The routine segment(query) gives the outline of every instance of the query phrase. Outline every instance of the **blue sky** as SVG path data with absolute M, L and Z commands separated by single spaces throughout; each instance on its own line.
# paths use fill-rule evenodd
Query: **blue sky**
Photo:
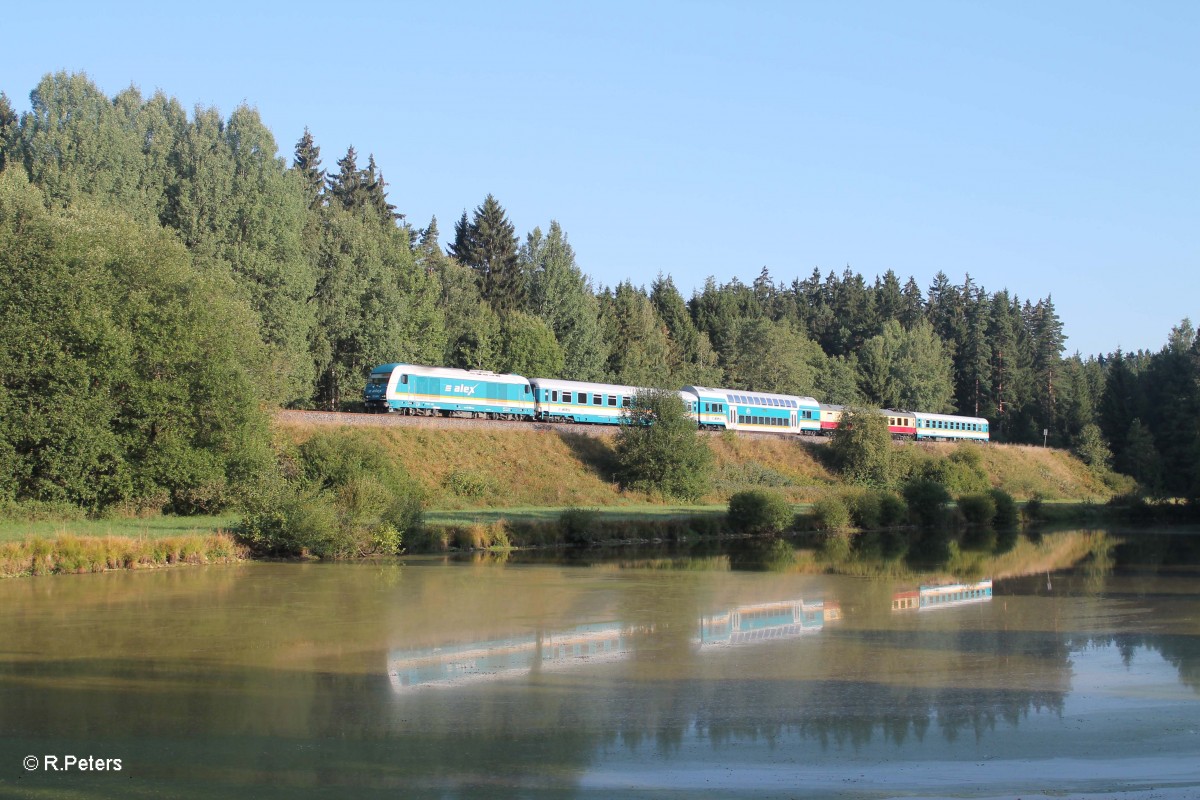
M 110 96 L 132 84 L 229 113 L 242 102 L 256 106 L 287 157 L 308 125 L 330 170 L 352 143 L 363 159 L 372 152 L 391 187 L 391 199 L 418 228 L 437 215 L 444 244 L 460 214 L 495 193 L 521 235 L 556 218 L 567 232 L 582 268 L 601 286 L 671 274 L 686 297 L 710 276 L 751 282 L 765 265 L 778 281 L 849 267 L 870 279 L 890 268 L 927 288 L 936 272 L 1033 299 L 1051 294 L 1066 328 L 1068 349 L 1086 354 L 1162 346 L 1170 328 L 1186 315 L 1200 323 L 1200 100 L 1200 2 L 697 2 L 649 3 L 236 3 L 22 3 L 6 9 L 0 85 L 21 112 L 41 75 L 62 69 L 85 72 Z

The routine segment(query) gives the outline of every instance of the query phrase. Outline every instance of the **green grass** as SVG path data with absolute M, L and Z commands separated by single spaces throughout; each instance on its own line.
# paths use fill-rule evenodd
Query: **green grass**
M 236 514 L 186 517 L 168 516 L 141 518 L 125 518 L 90 520 L 46 520 L 28 521 L 0 519 L 0 542 L 21 541 L 27 538 L 48 538 L 66 535 L 81 537 L 121 537 L 157 539 L 190 534 L 210 534 L 231 529 L 238 519 Z

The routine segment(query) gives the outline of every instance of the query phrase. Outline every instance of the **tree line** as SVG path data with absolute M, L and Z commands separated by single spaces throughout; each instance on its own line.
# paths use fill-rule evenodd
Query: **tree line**
M 367 371 L 379 363 L 402 361 L 669 388 L 696 384 L 815 396 L 823 402 L 955 412 L 990 419 L 994 440 L 1056 444 L 1130 472 L 1158 493 L 1194 493 L 1200 478 L 1196 334 L 1185 321 L 1161 352 L 1064 357 L 1066 336 L 1050 296 L 1034 300 L 938 274 L 926 289 L 889 271 L 870 281 L 848 268 L 780 281 L 765 266 L 751 282 L 709 280 L 687 298 L 663 272 L 647 288 L 628 281 L 597 287 L 579 265 L 566 231 L 554 219 L 520 237 L 493 194 L 460 216 L 444 246 L 436 217 L 416 227 L 375 160 L 352 147 L 327 170 L 320 147 L 306 129 L 286 159 L 255 109 L 241 105 L 226 118 L 213 108 L 187 109 L 160 91 L 147 98 L 134 87 L 108 98 L 84 74 L 48 74 L 30 94 L 30 111 L 19 116 L 0 93 L 0 338 L 0 466 L 0 496 L 67 501 L 100 507 L 137 500 L 183 510 L 218 506 L 253 458 L 262 448 L 263 410 L 278 407 L 346 408 L 358 399 Z

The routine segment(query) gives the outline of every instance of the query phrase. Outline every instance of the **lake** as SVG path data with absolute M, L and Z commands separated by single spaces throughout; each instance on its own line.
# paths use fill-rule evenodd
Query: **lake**
M 415 557 L 386 562 L 327 564 L 269 563 L 0 581 L 0 797 L 530 797 L 767 797 L 776 798 L 992 797 L 1200 797 L 1200 536 L 1071 531 L 1015 539 L 985 535 L 902 554 L 888 537 L 866 540 L 863 554 L 840 560 L 781 542 L 739 541 L 677 549 L 590 551 L 563 564 L 547 556 Z

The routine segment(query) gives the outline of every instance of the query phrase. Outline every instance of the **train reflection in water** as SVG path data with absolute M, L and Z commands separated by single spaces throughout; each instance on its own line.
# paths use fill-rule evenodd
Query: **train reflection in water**
M 639 642 L 649 641 L 655 634 L 655 626 L 633 626 L 615 622 L 579 625 L 565 630 L 534 633 L 524 636 L 418 650 L 394 651 L 389 657 L 388 674 L 394 689 L 401 693 L 419 687 L 459 686 L 502 679 L 535 672 L 548 672 L 630 658 Z M 827 622 L 840 619 L 841 611 L 837 603 L 811 602 L 798 599 L 741 606 L 700 618 L 692 644 L 700 650 L 723 645 L 741 645 L 796 637 L 821 630 Z
M 984 580 L 973 583 L 965 583 L 936 586 L 922 586 L 918 589 L 898 592 L 893 594 L 891 607 L 893 611 L 928 610 L 990 601 L 992 596 L 992 580 Z
M 393 651 L 388 659 L 388 674 L 394 689 L 400 693 L 417 687 L 458 686 L 507 678 L 538 672 L 551 672 L 630 658 L 639 644 L 652 641 L 656 634 L 654 625 L 630 625 L 618 622 L 602 622 L 553 631 L 541 631 L 522 636 L 417 650 Z M 841 619 L 841 607 L 835 602 L 794 599 L 743 605 L 699 618 L 691 644 L 702 652 L 716 647 L 739 646 L 793 638 L 821 631 L 826 624 Z M 891 604 L 892 611 L 929 610 L 991 601 L 992 581 L 986 580 L 973 583 L 930 586 L 893 593 Z

